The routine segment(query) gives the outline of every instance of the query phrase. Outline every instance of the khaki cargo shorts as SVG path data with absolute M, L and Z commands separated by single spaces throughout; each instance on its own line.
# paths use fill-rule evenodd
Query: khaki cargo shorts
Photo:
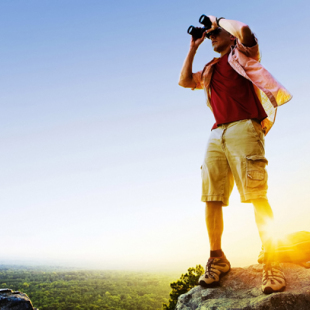
M 207 144 L 206 153 L 202 167 L 202 196 L 201 200 L 204 202 L 211 201 L 222 201 L 224 207 L 229 205 L 229 199 L 235 181 L 241 198 L 241 202 L 249 203 L 253 199 L 262 198 L 267 199 L 267 183 L 268 175 L 265 167 L 269 163 L 265 157 L 264 142 L 264 135 L 260 124 L 254 120 L 248 119 L 222 125 L 212 131 Z

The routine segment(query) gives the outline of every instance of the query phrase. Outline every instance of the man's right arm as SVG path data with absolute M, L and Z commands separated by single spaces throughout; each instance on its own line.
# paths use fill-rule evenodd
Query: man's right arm
M 194 39 L 193 37 L 191 38 L 190 49 L 182 67 L 180 76 L 179 81 L 179 85 L 186 88 L 192 88 L 192 89 L 196 88 L 196 83 L 193 78 L 192 67 L 194 57 L 199 46 L 203 41 L 205 39 L 206 33 L 203 33 L 203 37 L 195 40 Z

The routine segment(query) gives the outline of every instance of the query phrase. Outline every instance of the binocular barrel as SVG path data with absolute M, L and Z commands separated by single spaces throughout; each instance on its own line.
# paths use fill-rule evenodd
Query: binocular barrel
M 211 28 L 212 24 L 211 20 L 206 15 L 202 15 L 199 19 L 199 23 L 200 23 L 205 26 L 201 28 L 198 27 L 190 26 L 187 31 L 187 33 L 191 35 L 196 39 L 201 38 L 204 32 L 209 29 Z
M 212 25 L 212 23 L 210 19 L 210 18 L 205 15 L 201 15 L 201 17 L 199 19 L 199 23 L 200 23 L 205 26 L 206 29 L 210 29 Z

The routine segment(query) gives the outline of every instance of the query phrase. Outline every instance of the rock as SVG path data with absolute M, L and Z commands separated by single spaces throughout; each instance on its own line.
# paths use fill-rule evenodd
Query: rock
M 40 309 L 33 308 L 32 304 L 28 296 L 25 294 L 18 291 L 13 291 L 10 289 L 0 289 L 0 310 L 38 310 Z
M 263 294 L 261 290 L 262 265 L 254 265 L 244 268 L 232 268 L 230 272 L 221 280 L 221 286 L 216 288 L 204 288 L 197 286 L 185 294 L 180 296 L 175 310 L 218 310 L 237 310 L 241 309 L 248 310 L 252 309 L 263 310 L 310 310 L 310 270 L 298 265 L 283 263 L 282 266 L 287 282 L 286 291 L 279 293 L 275 293 L 268 295 Z

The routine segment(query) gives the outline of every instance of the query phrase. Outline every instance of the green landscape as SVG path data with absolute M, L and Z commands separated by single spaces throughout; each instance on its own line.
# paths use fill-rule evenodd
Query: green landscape
M 51 267 L 32 267 L 0 265 L 0 288 L 8 288 L 25 293 L 30 297 L 34 307 L 44 310 L 69 310 L 78 309 L 89 310 L 98 309 L 121 310 L 151 310 L 174 309 L 176 297 L 180 292 L 185 292 L 192 287 L 197 276 L 195 268 L 190 268 L 186 274 L 176 281 L 179 275 L 173 274 L 121 271 L 79 270 Z M 169 299 L 169 295 L 173 286 L 173 297 Z M 199 265 L 198 270 L 200 272 Z

